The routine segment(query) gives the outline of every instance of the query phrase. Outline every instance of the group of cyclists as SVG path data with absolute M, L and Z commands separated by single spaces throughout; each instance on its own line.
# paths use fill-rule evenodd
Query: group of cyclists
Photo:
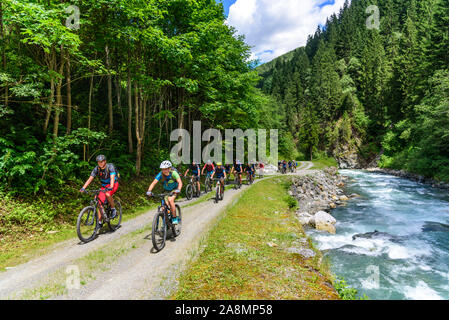
M 224 165 L 220 162 L 215 164 L 209 159 L 201 169 L 200 164 L 193 161 L 183 175 L 185 177 L 190 173 L 193 180 L 197 185 L 197 190 L 200 190 L 200 182 L 201 176 L 219 181 L 223 191 L 225 186 L 225 180 L 232 174 L 239 179 L 240 186 L 242 183 L 242 174 L 246 173 L 246 175 L 254 180 L 256 170 L 259 169 L 262 176 L 263 174 L 264 164 L 252 162 L 244 165 L 237 159 L 233 165 Z M 111 210 L 112 216 L 109 218 L 114 219 L 117 214 L 114 203 L 113 196 L 117 191 L 119 187 L 118 177 L 119 175 L 115 166 L 111 163 L 107 163 L 107 159 L 103 154 L 96 157 L 97 165 L 92 171 L 90 176 L 83 186 L 80 190 L 81 193 L 86 192 L 86 189 L 96 176 L 100 178 L 102 192 L 97 196 L 102 204 L 107 200 Z M 179 222 L 176 211 L 175 201 L 176 197 L 180 194 L 183 186 L 181 176 L 169 160 L 161 162 L 160 171 L 148 188 L 147 196 L 153 197 L 153 190 L 157 183 L 162 181 L 163 187 L 170 194 L 167 199 L 172 215 L 172 224 L 177 225 Z M 99 212 L 99 223 L 101 228 L 104 218 L 101 209 Z
M 278 163 L 278 171 L 284 174 L 288 173 L 286 172 L 296 172 L 296 170 L 298 163 L 296 160 L 279 160 Z M 288 171 L 287 170 L 288 167 Z

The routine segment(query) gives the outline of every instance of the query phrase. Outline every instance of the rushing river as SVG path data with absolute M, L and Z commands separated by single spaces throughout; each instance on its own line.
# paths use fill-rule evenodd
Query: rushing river
M 309 232 L 316 246 L 329 257 L 332 273 L 345 278 L 349 285 L 357 289 L 360 294 L 365 294 L 371 299 L 449 299 L 449 192 L 437 189 L 408 180 L 388 175 L 354 170 L 340 170 L 341 174 L 351 177 L 345 189 L 346 194 L 358 193 L 361 197 L 352 199 L 346 205 L 333 210 L 332 214 L 338 221 L 336 225 L 337 234 L 333 235 L 311 230 Z

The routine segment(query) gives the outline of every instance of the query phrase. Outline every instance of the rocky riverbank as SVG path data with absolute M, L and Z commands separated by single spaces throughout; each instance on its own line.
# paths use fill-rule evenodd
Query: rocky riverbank
M 298 219 L 303 226 L 308 226 L 334 234 L 336 233 L 335 226 L 336 220 L 329 212 L 338 206 L 342 205 L 352 197 L 356 197 L 359 195 L 353 194 L 349 196 L 344 195 L 343 189 L 347 178 L 338 174 L 336 168 L 330 167 L 313 175 L 309 175 L 302 177 L 295 177 L 291 186 L 290 195 L 296 198 L 298 202 L 299 209 L 296 213 Z
M 445 189 L 449 189 L 449 184 L 429 178 L 427 178 L 421 175 L 411 173 L 404 170 L 385 169 L 376 167 L 374 168 L 367 168 L 366 170 L 370 172 L 387 174 L 407 179 L 420 183 L 421 183 L 432 186 L 433 187 Z

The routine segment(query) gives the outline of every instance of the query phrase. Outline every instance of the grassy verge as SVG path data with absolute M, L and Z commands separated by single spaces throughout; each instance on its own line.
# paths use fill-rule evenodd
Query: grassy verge
M 338 167 L 338 164 L 334 158 L 325 158 L 321 159 L 317 159 L 312 161 L 313 162 L 313 166 L 311 169 L 321 170 L 326 168 L 329 167 Z
M 75 225 L 65 224 L 52 228 L 55 230 L 49 232 L 41 233 L 35 236 L 32 234 L 26 238 L 20 241 L 2 243 L 2 247 L 0 250 L 0 272 L 8 270 L 7 269 L 26 262 L 34 258 L 47 253 L 57 244 L 64 241 L 72 239 L 77 237 Z M 122 223 L 127 221 L 147 212 L 148 211 L 157 207 L 157 203 L 152 205 L 142 206 L 134 209 L 134 211 L 124 214 L 122 218 Z
M 326 266 L 322 265 L 320 252 L 314 249 L 311 242 L 305 235 L 300 225 L 295 218 L 291 209 L 294 205 L 287 193 L 290 183 L 290 177 L 275 177 L 258 183 L 245 191 L 236 204 L 226 211 L 224 216 L 213 229 L 204 243 L 205 248 L 196 260 L 192 261 L 186 272 L 181 276 L 178 290 L 171 298 L 176 299 L 252 299 L 340 299 L 331 283 L 331 277 Z M 308 252 L 313 251 L 316 256 L 307 258 L 297 252 L 301 250 Z

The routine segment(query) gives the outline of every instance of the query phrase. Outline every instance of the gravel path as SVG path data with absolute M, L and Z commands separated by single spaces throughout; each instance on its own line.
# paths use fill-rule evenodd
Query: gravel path
M 81 244 L 77 238 L 63 242 L 55 246 L 51 252 L 0 274 L 0 299 L 37 299 L 41 298 L 60 299 L 164 299 L 176 288 L 178 275 L 201 248 L 201 241 L 227 207 L 234 204 L 248 186 L 244 185 L 241 190 L 231 189 L 226 191 L 224 200 L 215 205 L 212 192 L 204 196 L 209 199 L 192 206 L 187 206 L 191 201 L 179 201 L 182 210 L 183 222 L 181 235 L 173 241 L 167 240 L 165 249 L 155 254 L 152 247 L 150 226 L 156 209 L 126 222 L 115 233 L 104 233 L 88 244 Z M 63 289 L 70 275 L 66 272 L 74 267 L 80 270 L 81 286 L 75 289 Z M 303 161 L 295 175 L 313 174 L 313 171 L 306 171 L 314 164 Z

